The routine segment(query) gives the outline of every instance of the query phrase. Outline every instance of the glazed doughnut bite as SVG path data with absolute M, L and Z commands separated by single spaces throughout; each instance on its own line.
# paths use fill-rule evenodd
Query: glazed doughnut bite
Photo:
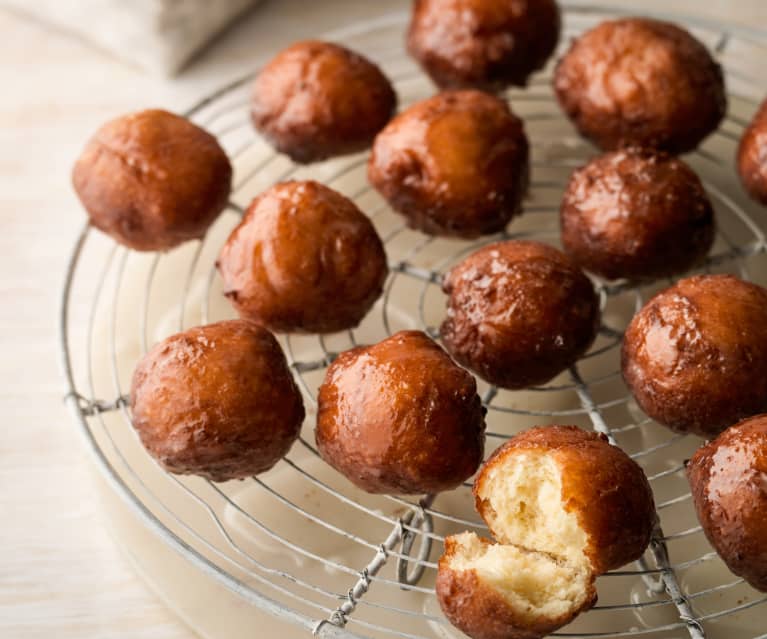
M 690 433 L 712 438 L 736 420 L 767 410 L 767 289 L 728 275 L 704 275 L 684 279 L 652 298 L 633 319 L 624 335 L 621 362 L 623 378 L 642 410 L 653 419 L 680 433 Z
M 705 258 L 714 240 L 715 230 L 713 207 L 698 176 L 682 160 L 654 151 L 631 148 L 605 154 L 594 159 L 573 173 L 567 186 L 560 210 L 561 235 L 564 249 L 582 268 L 609 279 L 641 280 L 668 277 L 687 271 Z
M 522 121 L 513 114 L 505 101 L 480 91 L 467 90 L 444 92 L 415 104 L 394 118 L 375 139 L 368 167 L 368 179 L 394 209 L 403 215 L 410 227 L 430 234 L 470 238 L 501 231 L 519 211 L 528 185 L 529 171 L 529 147 Z
M 153 109 L 138 112 L 117 118 L 103 125 L 89 141 L 74 166 L 72 177 L 73 186 L 89 216 L 91 224 L 123 245 L 139 251 L 158 251 L 170 249 L 186 241 L 201 238 L 227 204 L 231 186 L 232 168 L 224 151 L 213 136 L 183 117 L 161 110 Z
M 388 79 L 376 65 L 364 57 L 340 45 L 313 40 L 296 43 L 279 53 L 257 76 L 252 92 L 251 115 L 254 126 L 277 150 L 288 155 L 294 162 L 309 163 L 362 150 L 368 147 L 396 110 L 397 97 Z
M 268 470 L 286 454 L 297 437 L 305 415 L 302 399 L 278 342 L 265 328 L 244 320 L 231 320 L 190 329 L 167 338 L 152 348 L 139 362 L 133 375 L 130 398 L 133 425 L 147 451 L 168 471 L 179 474 L 194 474 L 216 481 L 248 477 Z
M 418 331 L 402 331 L 372 346 L 358 347 L 343 353 L 332 363 L 319 390 L 316 441 L 321 457 L 357 486 L 371 493 L 411 494 L 439 492 L 455 488 L 474 473 L 482 460 L 484 447 L 484 412 L 473 377 L 458 365 L 429 337 Z
M 716 129 L 726 113 L 727 100 L 722 70 L 702 43 L 676 24 L 646 18 L 625 18 L 603 22 L 576 40 L 556 67 L 554 86 L 560 104 L 582 135 L 604 150 L 613 150 L 623 146 L 649 147 L 676 153 L 691 151 L 707 136 Z
M 741 139 L 737 154 L 737 167 L 740 178 L 746 190 L 753 199 L 767 206 L 767 100 L 765 100 L 760 107 Z
M 550 246 L 536 242 L 511 240 L 487 245 L 467 257 L 446 275 L 442 288 L 448 296 L 447 315 L 440 328 L 440 334 L 447 350 L 457 361 L 471 369 L 488 382 L 503 388 L 518 389 L 545 383 L 570 366 L 587 351 L 597 335 L 600 318 L 599 301 L 591 282 L 567 255 Z
M 544 66 L 556 47 L 560 32 L 560 12 L 555 0 L 507 0 L 503 2 L 492 0 L 416 0 L 407 36 L 408 50 L 439 87 L 446 88 L 478 88 L 493 91 L 501 90 L 511 85 L 525 87 L 530 74 Z
M 473 638 L 540 638 L 569 622 L 596 602 L 595 577 L 641 557 L 649 543 L 656 517 L 650 485 L 641 468 L 620 449 L 610 444 L 604 435 L 584 431 L 574 426 L 547 426 L 524 431 L 499 448 L 483 466 L 473 485 L 476 505 L 497 543 L 466 533 L 446 538 L 446 551 L 440 561 L 437 582 L 437 596 L 449 621 Z
M 473 639 L 540 639 L 569 623 L 580 613 L 593 607 L 597 600 L 594 575 L 584 562 L 572 564 L 553 557 L 548 553 L 525 549 L 517 546 L 497 544 L 472 532 L 466 532 L 445 538 L 445 551 L 439 561 L 436 587 L 437 597 L 442 610 L 451 624 Z
M 575 561 L 584 556 L 594 572 L 599 575 L 641 558 L 649 543 L 655 519 L 654 501 L 649 483 L 641 467 L 602 434 L 584 431 L 574 426 L 542 426 L 524 431 L 496 450 L 483 467 L 474 484 L 476 508 L 499 543 L 541 550 Z
M 709 541 L 734 575 L 744 578 L 755 589 L 767 593 L 767 484 L 764 480 L 767 475 L 767 415 L 762 414 L 742 421 L 724 431 L 721 435 L 698 450 L 687 465 L 687 473 L 698 518 Z
M 373 225 L 350 199 L 315 181 L 290 181 L 277 184 L 254 199 L 243 219 L 230 235 L 221 252 L 217 265 L 224 283 L 224 292 L 242 317 L 253 320 L 277 332 L 329 333 L 356 327 L 381 294 L 388 271 L 383 245 Z

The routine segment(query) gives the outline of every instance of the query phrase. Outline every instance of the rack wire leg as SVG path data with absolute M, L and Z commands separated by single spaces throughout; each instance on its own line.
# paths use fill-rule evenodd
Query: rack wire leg
M 360 573 L 360 577 L 347 594 L 346 599 L 327 619 L 320 620 L 313 628 L 312 634 L 317 636 L 324 625 L 331 624 L 338 627 L 344 627 L 348 621 L 348 617 L 355 609 L 359 600 L 368 590 L 371 582 L 371 578 L 379 572 L 387 562 L 390 552 L 400 543 L 404 543 L 412 533 L 405 528 L 418 516 L 423 523 L 429 520 L 424 510 L 432 505 L 436 495 L 426 495 L 419 503 L 418 507 L 412 509 L 401 518 L 381 545 L 369 564 Z M 416 569 L 414 573 L 416 581 L 420 577 L 423 571 Z M 430 547 L 430 541 L 427 537 L 424 543 Z M 400 568 L 398 573 L 402 574 L 404 570 Z

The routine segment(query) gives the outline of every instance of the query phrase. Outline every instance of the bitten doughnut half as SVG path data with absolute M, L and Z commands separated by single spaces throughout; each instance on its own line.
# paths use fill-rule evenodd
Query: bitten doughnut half
M 448 295 L 448 311 L 439 331 L 446 348 L 457 361 L 475 371 L 484 379 L 502 388 L 517 389 L 545 383 L 572 364 L 585 353 L 597 335 L 600 317 L 598 298 L 590 281 L 570 258 L 555 248 L 536 242 L 510 240 L 487 245 L 469 256 L 450 271 L 443 282 L 443 289 Z
M 438 86 L 445 88 L 457 88 L 472 87 L 489 90 L 501 90 L 510 85 L 525 86 L 530 74 L 543 67 L 557 45 L 560 31 L 560 14 L 555 0 L 416 0 L 407 36 L 408 49 Z
M 474 483 L 475 505 L 498 543 L 482 539 L 470 532 L 446 538 L 446 551 L 439 563 L 437 594 L 444 613 L 453 624 L 475 639 L 537 639 L 559 628 L 596 603 L 595 577 L 642 556 L 650 540 L 656 516 L 650 486 L 641 468 L 620 449 L 609 444 L 605 436 L 583 431 L 573 426 L 537 427 L 521 433 L 497 450 L 483 467 Z
M 378 132 L 390 119 L 396 108 L 397 98 L 390 82 L 377 66 L 362 56 L 346 48 L 332 43 L 311 40 L 296 43 L 279 53 L 258 75 L 254 84 L 251 102 L 251 116 L 255 127 L 279 151 L 284 153 L 296 162 L 308 163 L 363 150 L 369 146 Z
M 639 405 L 648 416 L 678 432 L 712 437 L 739 419 L 767 410 L 767 289 L 728 275 L 705 275 L 684 279 L 652 298 L 632 320 L 624 336 L 622 351 L 622 370 L 624 379 Z
M 476 507 L 499 543 L 541 550 L 575 561 L 584 556 L 597 576 L 641 558 L 649 543 L 655 520 L 655 510 L 651 488 L 642 468 L 617 446 L 611 445 L 605 435 L 586 431 L 574 426 L 541 426 L 524 431 L 496 450 L 484 465 L 473 485 Z
M 139 251 L 156 251 L 170 249 L 186 241 L 201 238 L 227 203 L 231 186 L 232 168 L 224 151 L 213 136 L 184 118 L 162 110 L 145 110 L 115 119 L 102 126 L 87 144 L 74 166 L 72 177 L 74 188 L 90 218 L 91 224 L 125 246 Z
M 230 320 L 190 329 L 172 336 L 159 343 L 142 358 L 134 372 L 130 396 L 133 425 L 147 451 L 172 473 L 199 475 L 215 481 L 247 477 L 266 471 L 286 454 L 297 437 L 304 418 L 303 402 L 279 344 L 266 329 L 248 321 Z
M 713 207 L 698 176 L 682 160 L 650 150 L 626 149 L 597 157 L 573 173 L 565 192 L 560 211 L 562 242 L 566 252 L 584 268 L 609 279 L 622 278 L 637 280 L 666 277 L 685 272 L 704 259 L 714 240 L 715 228 Z
M 548 553 L 525 549 L 512 545 L 500 545 L 469 531 L 445 538 L 445 551 L 439 561 L 436 588 L 437 597 L 444 614 L 452 624 L 473 639 L 540 639 L 570 622 L 581 612 L 593 607 L 597 600 L 594 575 L 585 562 L 571 563 L 552 556 Z
M 343 353 L 332 363 L 319 390 L 316 441 L 322 458 L 356 485 L 369 492 L 404 494 L 440 492 L 454 488 L 473 474 L 482 460 L 484 445 L 484 411 L 472 376 L 454 363 L 434 341 L 419 331 L 402 331 L 373 346 L 359 347 Z
M 480 91 L 467 90 L 445 92 L 415 104 L 392 120 L 375 139 L 368 167 L 368 179 L 393 208 L 404 216 L 409 226 L 430 234 L 470 238 L 502 230 L 520 210 L 529 180 L 529 147 L 522 121 L 513 114 L 505 101 Z
M 741 139 L 737 155 L 737 167 L 742 183 L 752 198 L 762 204 L 767 205 L 767 100 L 765 100 L 757 112 Z
M 698 450 L 687 465 L 687 473 L 698 518 L 709 541 L 732 572 L 741 577 L 758 590 L 767 592 L 767 480 L 767 415 L 761 415 L 744 420 L 729 428 L 713 441 Z
M 315 181 L 290 181 L 275 185 L 254 199 L 242 221 L 233 231 L 222 249 L 217 265 L 223 279 L 225 293 L 242 317 L 254 320 L 277 332 L 328 333 L 356 327 L 381 294 L 388 271 L 383 245 L 373 225 L 350 199 Z
M 685 30 L 671 23 L 645 18 L 625 18 L 604 22 L 578 38 L 558 64 L 555 74 L 554 87 L 561 106 L 583 135 L 606 151 L 625 146 L 649 147 L 676 153 L 690 151 L 718 127 L 726 112 L 727 101 L 722 71 L 704 45 Z

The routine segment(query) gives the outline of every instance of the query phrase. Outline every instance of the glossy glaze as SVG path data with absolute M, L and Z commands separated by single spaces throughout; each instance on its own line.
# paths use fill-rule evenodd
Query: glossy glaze
M 737 167 L 742 183 L 752 198 L 767 206 L 767 99 L 761 105 L 750 124 L 744 133 L 740 143 L 737 155 Z
M 604 435 L 585 431 L 575 426 L 537 426 L 522 432 L 497 449 L 482 468 L 475 481 L 474 490 L 477 510 L 481 515 L 487 506 L 478 495 L 490 469 L 513 465 L 515 457 L 531 450 L 551 456 L 560 468 L 562 483 L 561 500 L 566 510 L 575 513 L 580 527 L 585 531 L 588 541 L 585 552 L 595 573 L 599 575 L 618 568 L 641 557 L 649 543 L 655 519 L 655 508 L 651 488 L 642 468 L 618 447 L 610 444 Z M 491 531 L 497 538 L 499 531 Z
M 767 409 L 767 290 L 726 274 L 686 278 L 652 298 L 633 319 L 625 333 L 622 350 L 622 368 L 624 379 L 642 409 L 652 418 L 679 432 L 691 432 L 706 437 L 715 436 L 734 421 Z
M 231 187 L 232 170 L 227 156 L 214 137 L 184 118 L 162 110 L 146 110 L 117 118 L 103 125 L 89 141 L 75 164 L 72 176 L 73 185 L 94 226 L 124 245 L 137 250 L 148 251 L 167 250 L 187 240 L 200 238 L 226 205 Z
M 522 122 L 510 110 L 506 102 L 484 92 L 468 90 L 445 92 L 415 104 L 393 119 L 376 138 L 368 167 L 368 176 L 371 183 L 389 202 L 394 209 L 404 215 L 409 226 L 431 234 L 459 236 L 469 238 L 502 230 L 519 210 L 528 185 L 529 169 L 529 149 Z
M 297 42 L 281 52 L 264 67 L 255 80 L 251 102 L 251 114 L 254 125 L 276 149 L 288 155 L 296 162 L 307 163 L 368 148 L 376 134 L 386 123 L 395 111 L 397 99 L 390 82 L 377 66 L 362 56 L 340 45 L 313 40 Z
M 545 383 L 579 358 L 589 347 L 596 336 L 599 324 L 599 303 L 592 284 L 571 259 L 553 247 L 529 241 L 505 241 L 488 245 L 470 255 L 448 273 L 442 287 L 449 296 L 447 315 L 440 328 L 443 343 L 456 360 L 475 371 L 485 380 L 505 388 L 522 388 Z
M 733 573 L 743 578 L 756 589 L 767 593 L 767 415 L 760 415 L 743 421 L 727 429 L 718 438 L 699 449 L 687 465 L 687 472 L 698 518 L 708 539 Z
M 438 86 L 445 88 L 478 88 L 490 90 L 500 90 L 510 85 L 525 86 L 531 73 L 543 67 L 557 45 L 560 31 L 560 16 L 558 6 L 554 0 L 447 0 L 415 0 L 407 38 L 408 50 Z
M 565 192 L 560 211 L 562 242 L 565 249 L 583 268 L 610 279 L 623 278 L 635 280 L 659 278 L 682 273 L 704 259 L 714 240 L 714 211 L 699 178 L 683 161 L 664 154 L 646 150 L 627 149 L 599 156 L 573 173 Z
M 157 344 L 141 359 L 134 372 L 130 394 L 133 425 L 146 449 L 170 472 L 199 475 L 215 481 L 247 477 L 267 470 L 286 454 L 297 437 L 304 418 L 302 399 L 279 344 L 267 330 L 251 322 L 231 320 L 194 328 L 172 336 Z
M 676 153 L 692 150 L 719 125 L 726 111 L 726 97 L 722 71 L 704 46 L 685 30 L 673 24 L 645 18 L 625 18 L 604 22 L 578 38 L 558 64 L 555 74 L 554 87 L 561 106 L 582 134 L 604 149 L 609 150 L 628 145 L 656 148 Z
M 423 333 L 416 331 L 402 331 L 373 346 L 355 348 L 340 355 L 329 368 L 319 392 L 316 437 L 318 448 L 323 459 L 359 487 L 373 493 L 429 493 L 452 489 L 474 473 L 482 459 L 484 442 L 484 413 L 473 376 L 454 363 L 440 347 Z
M 217 265 L 224 282 L 224 291 L 241 316 L 258 322 L 277 332 L 307 332 L 326 333 L 356 327 L 381 294 L 388 271 L 383 245 L 373 225 L 351 200 L 326 186 L 313 181 L 290 181 L 275 185 L 254 199 L 241 223 L 234 229 L 222 250 Z

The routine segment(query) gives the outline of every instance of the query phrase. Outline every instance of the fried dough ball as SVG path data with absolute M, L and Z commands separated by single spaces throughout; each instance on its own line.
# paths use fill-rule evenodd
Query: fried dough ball
M 153 109 L 122 116 L 103 125 L 90 140 L 75 164 L 72 177 L 74 188 L 89 216 L 92 225 L 127 247 L 141 251 L 157 251 L 170 249 L 188 240 L 201 238 L 226 205 L 230 193 L 232 169 L 226 154 L 213 136 L 184 118 L 166 111 Z
M 610 279 L 622 278 L 637 280 L 667 277 L 687 271 L 705 258 L 714 240 L 715 229 L 713 208 L 699 178 L 685 163 L 676 158 L 649 150 L 627 149 L 605 154 L 590 161 L 587 165 L 573 173 L 566 190 L 560 212 L 563 247 L 585 269 Z
M 500 90 L 510 85 L 525 86 L 530 74 L 543 67 L 557 45 L 560 31 L 560 15 L 557 3 L 553 0 L 415 0 L 407 38 L 408 49 L 438 86 L 445 88 L 479 88 L 489 90 Z
M 624 451 L 610 443 L 605 435 L 570 426 L 555 425 L 531 428 L 517 435 L 495 451 L 482 468 L 474 484 L 476 508 L 499 543 L 541 550 L 574 562 L 585 556 L 594 572 L 599 575 L 639 559 L 649 544 L 655 520 L 655 510 L 651 488 L 643 470 Z
M 141 359 L 134 372 L 130 396 L 133 425 L 147 451 L 168 471 L 180 474 L 195 474 L 217 482 L 255 475 L 269 469 L 286 454 L 297 437 L 304 418 L 303 402 L 279 344 L 265 328 L 244 320 L 230 320 L 190 329 L 167 338 L 155 346 Z
M 406 494 L 438 492 L 454 488 L 473 474 L 482 460 L 484 443 L 484 413 L 473 376 L 454 363 L 434 341 L 419 331 L 402 331 L 373 346 L 358 347 L 343 353 L 332 363 L 319 390 L 316 441 L 322 458 L 356 485 L 369 492 Z
M 624 18 L 604 22 L 578 38 L 557 65 L 554 87 L 561 106 L 582 134 L 604 150 L 611 150 L 624 146 L 650 147 L 678 154 L 695 149 L 702 140 L 717 128 L 725 114 L 727 103 L 722 70 L 702 43 L 685 30 L 673 24 L 647 18 Z
M 447 538 L 438 570 L 437 597 L 450 622 L 474 639 L 538 639 L 559 628 L 596 603 L 595 577 L 641 557 L 650 541 L 656 517 L 651 489 L 642 469 L 621 450 L 609 443 L 604 435 L 585 432 L 574 426 L 547 426 L 523 431 L 497 450 L 485 464 L 474 482 L 475 505 L 498 543 L 465 533 Z
M 751 197 L 762 204 L 767 205 L 767 100 L 765 100 L 742 136 L 737 155 L 737 167 L 742 183 Z
M 756 589 L 767 593 L 767 484 L 764 480 L 767 475 L 767 415 L 762 414 L 742 421 L 724 431 L 718 438 L 699 449 L 687 465 L 687 473 L 698 518 L 709 541 L 732 572 L 743 578 Z
M 368 147 L 377 133 L 390 119 L 396 108 L 397 98 L 389 80 L 376 65 L 361 55 L 337 44 L 312 40 L 296 43 L 279 53 L 257 76 L 252 92 L 251 115 L 255 128 L 279 151 L 300 163 L 311 163 L 331 157 L 360 151 Z
M 536 242 L 511 240 L 490 244 L 470 255 L 449 272 L 443 282 L 443 289 L 449 295 L 447 316 L 439 330 L 447 350 L 458 362 L 470 368 L 487 381 L 503 388 L 515 389 L 544 384 L 572 364 L 587 351 L 597 335 L 600 320 L 599 301 L 592 284 L 571 259 L 555 248 Z
M 527 188 L 529 175 L 529 147 L 522 123 L 511 111 L 505 101 L 480 91 L 468 90 L 445 92 L 415 104 L 392 120 L 376 138 L 368 166 L 368 179 L 395 210 L 403 215 L 410 227 L 431 234 L 470 238 L 502 230 L 519 211 Z
M 383 245 L 373 225 L 351 200 L 333 190 L 314 181 L 290 181 L 275 185 L 254 199 L 241 223 L 235 228 L 223 248 L 217 264 L 224 282 L 225 293 L 242 317 L 254 320 L 277 332 L 304 332 L 327 333 L 356 327 L 381 294 L 388 271 Z
M 624 379 L 639 405 L 648 416 L 678 432 L 697 434 L 704 437 L 714 436 L 739 419 L 767 410 L 767 289 L 728 275 L 705 275 L 684 279 L 652 298 L 632 320 L 625 334 L 622 349 L 622 370 Z

